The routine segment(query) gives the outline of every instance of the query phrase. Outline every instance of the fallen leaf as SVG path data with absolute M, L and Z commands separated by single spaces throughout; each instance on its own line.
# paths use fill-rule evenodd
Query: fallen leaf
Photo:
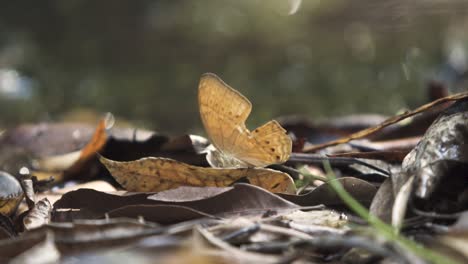
M 19 182 L 11 175 L 5 172 L 0 171 L 0 213 L 5 215 L 9 215 L 13 214 L 16 210 L 19 204 L 23 198 L 23 191 Z
M 89 218 L 103 218 L 106 213 L 115 216 L 137 217 L 141 216 L 145 219 L 164 224 L 179 222 L 201 217 L 230 214 L 256 212 L 260 214 L 269 210 L 283 210 L 298 209 L 298 206 L 284 199 L 261 188 L 248 184 L 236 184 L 232 187 L 222 188 L 209 188 L 212 196 L 206 197 L 206 187 L 183 187 L 154 194 L 144 193 L 111 194 L 88 189 L 81 189 L 67 193 L 58 201 L 54 204 L 54 208 L 61 211 L 54 212 L 54 221 L 62 221 L 57 218 L 65 218 L 67 213 L 63 209 L 84 210 L 90 213 Z M 190 198 L 185 194 L 191 192 Z M 202 200 L 195 197 L 203 197 Z
M 231 169 L 217 168 L 207 168 L 194 166 L 166 158 L 146 158 L 129 162 L 119 162 L 110 160 L 101 156 L 100 159 L 116 180 L 128 191 L 141 192 L 156 192 L 175 188 L 181 186 L 200 186 L 223 187 L 228 186 L 240 179 L 245 177 L 253 184 L 276 193 L 295 193 L 295 187 L 291 177 L 285 173 L 270 169 L 260 168 L 235 168 Z
M 386 223 L 391 223 L 392 208 L 394 200 L 393 188 L 391 178 L 388 178 L 381 184 L 374 197 L 371 204 L 369 209 L 371 214 L 376 216 Z
M 25 233 L 24 235 L 17 237 L 13 239 L 8 239 L 0 240 L 0 261 L 3 263 L 9 263 L 9 261 L 20 254 L 37 245 L 39 245 L 46 240 L 46 232 L 33 232 L 31 233 Z
M 36 263 L 41 264 L 54 263 L 59 262 L 60 258 L 60 253 L 55 244 L 54 245 L 54 240 L 51 234 L 47 234 L 44 240 L 34 245 L 30 248 L 20 254 L 13 259 L 8 262 L 13 264 L 30 263 Z
M 149 199 L 164 202 L 185 202 L 203 200 L 211 197 L 216 196 L 233 189 L 235 187 L 196 187 L 182 186 L 175 189 L 168 190 L 156 193 L 148 197 Z
M 395 200 L 394 200 L 391 213 L 392 213 L 391 222 L 394 227 L 398 228 L 398 229 L 402 227 L 405 218 L 407 206 L 413 190 L 413 185 L 414 177 L 412 177 L 400 188 L 395 196 Z
M 0 213 L 0 240 L 15 237 L 17 234 L 14 224 L 10 218 L 10 217 L 4 215 Z M 1 249 L 0 251 L 1 253 Z
M 23 225 L 25 229 L 26 230 L 30 230 L 38 228 L 46 224 L 50 221 L 50 215 L 52 210 L 52 206 L 50 202 L 45 198 L 36 203 L 34 207 L 29 211 L 23 219 Z
M 36 194 L 37 199 L 40 200 L 46 197 L 52 204 L 61 198 L 63 194 L 83 188 L 88 189 L 92 189 L 103 192 L 112 192 L 117 191 L 116 188 L 109 183 L 101 180 L 96 180 L 98 181 L 94 181 L 68 186 L 60 189 L 54 188 L 48 191 Z
M 81 150 L 60 155 L 49 156 L 38 159 L 34 163 L 34 169 L 40 172 L 58 172 L 55 180 L 59 181 L 67 177 L 69 178 L 80 173 L 84 170 L 88 169 L 87 165 L 105 145 L 107 141 L 106 126 L 106 119 L 102 119 L 98 125 L 91 139 Z
M 68 223 L 51 223 L 44 225 L 37 229 L 23 233 L 23 235 L 18 238 L 0 241 L 0 259 L 2 263 L 16 257 L 19 259 L 32 256 L 41 252 L 29 251 L 39 245 L 41 245 L 46 242 L 55 248 L 53 252 L 43 251 L 44 257 L 48 254 L 58 252 L 62 257 L 73 255 L 94 252 L 101 250 L 112 250 L 119 246 L 126 245 L 140 240 L 146 237 L 159 237 L 164 230 L 157 225 L 152 223 L 146 223 L 140 220 L 124 219 L 107 219 L 103 220 L 78 220 Z M 26 263 L 37 263 L 29 261 Z
M 190 208 L 190 207 L 174 205 L 131 205 L 123 207 L 107 212 L 106 214 L 108 217 L 115 218 L 125 217 L 130 218 L 136 218 L 140 217 L 148 221 L 154 222 L 163 225 L 168 225 L 200 218 L 209 218 L 218 219 L 215 215 L 210 214 Z
M 342 200 L 339 197 L 334 190 L 330 187 L 328 181 L 309 192 L 305 194 L 298 195 L 284 194 L 278 194 L 283 198 L 289 201 L 302 206 L 310 206 L 322 204 L 327 205 L 339 205 L 343 204 Z M 365 205 L 369 205 L 371 202 L 377 190 L 373 185 L 363 180 L 357 178 L 351 177 L 343 177 L 335 180 L 340 182 L 347 192 L 351 195 L 357 200 Z
M 441 182 L 449 180 L 448 178 L 451 171 L 461 164 L 468 164 L 468 126 L 466 121 L 468 118 L 468 100 L 460 100 L 446 109 L 428 129 L 424 136 L 415 148 L 408 154 L 403 163 L 402 166 L 408 177 L 415 174 L 415 187 L 414 192 L 417 197 L 428 199 L 440 184 Z M 460 175 L 459 193 L 468 186 L 465 177 Z M 461 170 L 463 174 L 467 170 Z M 454 193 L 454 190 L 449 191 Z
M 78 123 L 40 123 L 38 124 L 25 124 L 11 129 L 2 134 L 0 138 L 0 149 L 20 148 L 23 149 L 33 157 L 43 157 L 56 155 L 76 151 L 83 148 L 91 138 L 96 128 L 88 124 Z

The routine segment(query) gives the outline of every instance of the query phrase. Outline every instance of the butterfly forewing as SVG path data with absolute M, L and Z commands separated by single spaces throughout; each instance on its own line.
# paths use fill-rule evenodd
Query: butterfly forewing
M 204 125 L 205 129 L 213 144 L 221 151 L 231 153 L 234 145 L 238 143 L 240 134 L 246 133 L 245 122 L 250 113 L 252 107 L 250 102 L 241 94 L 224 83 L 220 78 L 213 74 L 204 74 L 201 78 L 198 95 L 201 118 Z

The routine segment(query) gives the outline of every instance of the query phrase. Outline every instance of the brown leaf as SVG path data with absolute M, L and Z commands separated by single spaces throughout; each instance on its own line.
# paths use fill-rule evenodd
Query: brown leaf
M 295 193 L 295 187 L 291 177 L 288 174 L 270 169 L 260 168 L 237 168 L 233 169 L 215 168 L 207 168 L 194 166 L 166 158 L 146 158 L 129 162 L 119 162 L 100 157 L 101 162 L 105 165 L 115 179 L 128 191 L 143 192 L 156 192 L 175 188 L 181 186 L 200 186 L 223 187 L 228 186 L 240 179 L 245 177 L 253 184 L 266 189 L 272 192 L 281 193 Z
M 297 204 L 303 206 L 309 206 L 321 204 L 328 205 L 339 205 L 343 204 L 342 200 L 339 197 L 334 190 L 330 187 L 328 183 L 324 183 L 313 190 L 305 194 L 300 195 L 282 194 L 278 194 L 283 198 L 289 201 Z M 373 185 L 363 180 L 357 178 L 351 177 L 342 177 L 344 178 L 335 179 L 340 182 L 347 192 L 351 194 L 355 199 L 364 204 L 369 205 L 373 198 L 377 190 Z
M 96 153 L 100 151 L 105 145 L 108 137 L 106 131 L 106 120 L 104 117 L 99 123 L 97 127 L 93 136 L 86 146 L 81 150 L 79 158 L 66 172 L 67 174 L 71 174 L 79 172 L 86 164 L 91 159 L 96 156 Z
M 10 218 L 10 217 L 4 215 L 0 213 L 0 240 L 8 238 L 11 238 L 17 235 L 17 232 L 15 228 L 14 224 Z
M 81 150 L 60 155 L 49 156 L 41 158 L 35 161 L 35 167 L 40 172 L 60 172 L 54 176 L 56 176 L 56 180 L 61 180 L 65 177 L 71 177 L 87 169 L 87 166 L 91 159 L 95 157 L 96 153 L 100 151 L 103 148 L 107 141 L 106 124 L 106 120 L 102 119 L 98 125 L 90 141 Z
M 97 250 L 110 250 L 118 246 L 126 245 L 150 236 L 158 236 L 163 230 L 157 225 L 129 219 L 107 219 L 103 220 L 95 220 L 75 221 L 72 223 L 50 223 L 32 231 L 26 232 L 17 239 L 11 239 L 0 244 L 0 261 L 4 262 L 12 258 L 21 254 L 20 258 L 34 256 L 34 253 L 41 253 L 28 250 L 38 246 L 47 241 L 58 250 L 63 257 L 78 254 L 93 252 Z M 42 252 L 43 257 L 53 252 L 44 249 Z M 20 263 L 37 263 L 29 261 Z M 41 257 L 37 254 L 36 257 Z
M 196 187 L 182 186 L 175 189 L 168 190 L 156 193 L 148 197 L 149 199 L 164 202 L 184 202 L 201 200 L 216 196 L 233 189 L 235 187 Z
M 107 213 L 108 216 L 114 218 L 124 217 L 131 218 L 143 217 L 143 219 L 163 225 L 167 225 L 191 220 L 201 218 L 217 218 L 213 215 L 209 214 L 184 206 L 172 205 L 131 205 L 112 210 Z
M 434 122 L 428 129 L 419 143 L 406 157 L 402 165 L 404 170 L 410 175 L 416 175 L 415 182 L 415 195 L 421 198 L 428 199 L 442 183 L 444 183 L 447 194 L 462 193 L 468 185 L 466 179 L 462 175 L 466 173 L 466 168 L 461 168 L 468 163 L 468 146 L 466 143 L 468 139 L 468 126 L 466 121 L 468 117 L 468 100 L 460 100 L 445 110 Z M 452 185 L 448 184 L 451 180 L 459 180 Z M 461 176 L 456 177 L 457 173 Z M 455 174 L 453 178 L 451 174 Z
M 31 248 L 45 241 L 46 237 L 46 232 L 33 232 L 31 233 L 27 233 L 24 235 L 14 239 L 8 239 L 0 241 L 0 262 L 4 263 L 8 263 L 11 259 L 17 256 Z
M 383 221 L 387 223 L 391 223 L 392 212 L 392 208 L 394 200 L 393 188 L 391 179 L 389 177 L 381 184 L 379 188 L 372 201 L 370 208 L 370 213 L 378 217 Z
M 165 224 L 183 221 L 201 217 L 244 212 L 274 210 L 295 209 L 299 206 L 285 200 L 278 196 L 255 186 L 248 184 L 236 184 L 231 188 L 183 187 L 158 193 L 153 196 L 147 193 L 129 193 L 121 195 L 106 193 L 88 189 L 80 189 L 66 194 L 58 201 L 54 205 L 55 209 L 81 209 L 91 213 L 94 218 L 104 217 L 104 214 L 108 213 L 112 216 L 119 216 L 136 217 L 141 216 L 149 220 Z M 55 212 L 53 219 L 63 217 L 59 212 Z M 206 189 L 213 195 L 206 197 L 207 194 Z M 188 198 L 187 194 L 188 192 L 193 193 Z
M 0 149 L 17 148 L 22 148 L 33 157 L 41 157 L 57 155 L 59 154 L 72 152 L 83 148 L 91 138 L 95 128 L 87 124 L 77 123 L 41 123 L 37 124 L 29 124 L 21 125 L 6 132 L 0 137 Z

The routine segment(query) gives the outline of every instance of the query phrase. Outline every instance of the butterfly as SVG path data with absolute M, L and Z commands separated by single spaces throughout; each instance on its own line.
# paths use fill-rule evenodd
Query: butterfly
M 216 75 L 211 73 L 206 73 L 201 76 L 198 91 L 198 96 L 200 115 L 206 131 L 214 147 L 209 148 L 207 158 L 210 164 L 214 167 L 264 167 L 273 164 L 283 163 L 288 160 L 292 150 L 292 142 L 290 137 L 286 134 L 286 130 L 275 120 L 270 121 L 252 131 L 247 130 L 245 123 L 252 109 L 252 105 L 250 101 L 238 91 L 232 88 L 224 82 Z

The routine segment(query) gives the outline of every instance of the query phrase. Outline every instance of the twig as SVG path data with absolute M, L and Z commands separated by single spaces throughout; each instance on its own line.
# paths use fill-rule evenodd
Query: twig
M 245 239 L 249 237 L 260 230 L 260 224 L 258 223 L 253 224 L 255 225 L 248 226 L 237 230 L 221 237 L 221 241 L 222 240 L 229 243 L 236 243 L 237 241 Z
M 412 111 L 408 111 L 402 114 L 389 118 L 380 124 L 376 126 L 365 129 L 352 134 L 346 137 L 335 140 L 322 144 L 315 145 L 308 148 L 304 148 L 304 152 L 314 152 L 321 149 L 332 146 L 349 142 L 353 140 L 363 138 L 373 134 L 388 126 L 396 123 L 402 120 L 420 113 L 443 103 L 451 101 L 455 101 L 463 99 L 468 98 L 468 92 L 464 92 L 441 98 L 430 103 L 424 105 Z
M 289 160 L 291 162 L 299 162 L 309 164 L 322 165 L 324 161 L 328 161 L 332 166 L 340 166 L 347 165 L 358 164 L 362 165 L 379 172 L 387 176 L 391 174 L 387 171 L 382 169 L 358 159 L 354 158 L 346 157 L 329 157 L 322 155 L 317 154 L 301 153 L 292 153 Z

